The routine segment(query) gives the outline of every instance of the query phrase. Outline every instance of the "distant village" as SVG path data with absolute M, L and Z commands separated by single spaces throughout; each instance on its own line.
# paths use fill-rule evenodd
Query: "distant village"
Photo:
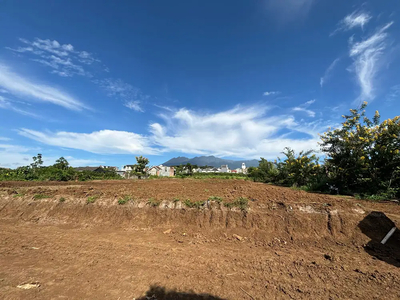
M 144 170 L 147 176 L 172 177 L 176 176 L 179 168 L 180 174 L 199 173 L 226 173 L 247 174 L 247 168 L 245 164 L 246 163 L 242 163 L 242 167 L 231 170 L 228 165 L 222 165 L 218 168 L 205 166 L 207 167 L 187 166 L 185 165 L 177 167 L 160 165 L 156 166 L 152 166 Z M 136 165 L 126 165 L 119 169 L 118 167 L 110 166 L 101 166 L 95 167 L 78 167 L 74 170 L 80 171 L 103 172 L 106 170 L 110 170 L 114 171 L 121 176 L 127 178 L 132 178 L 132 171 L 135 171 Z

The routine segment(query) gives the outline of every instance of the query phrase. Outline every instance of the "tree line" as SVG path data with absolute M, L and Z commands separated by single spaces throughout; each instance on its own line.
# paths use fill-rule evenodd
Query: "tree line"
M 351 109 L 350 114 L 342 116 L 344 120 L 339 128 L 329 130 L 320 136 L 321 140 L 319 144 L 325 157 L 320 164 L 320 159 L 313 151 L 301 152 L 297 155 L 291 148 L 285 148 L 283 152 L 284 158 L 273 161 L 269 161 L 263 158 L 259 162 L 259 167 L 249 168 L 249 176 L 255 181 L 266 182 L 288 186 L 292 186 L 311 191 L 327 192 L 354 195 L 360 195 L 360 197 L 379 200 L 400 197 L 400 116 L 380 122 L 380 113 L 376 111 L 372 120 L 365 115 L 367 105 L 365 101 L 358 109 Z

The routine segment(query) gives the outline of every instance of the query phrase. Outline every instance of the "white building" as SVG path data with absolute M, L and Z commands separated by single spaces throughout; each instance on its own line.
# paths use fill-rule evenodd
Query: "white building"
M 229 173 L 231 172 L 228 166 L 229 165 L 221 165 L 221 168 L 219 170 L 220 172 L 225 173 Z

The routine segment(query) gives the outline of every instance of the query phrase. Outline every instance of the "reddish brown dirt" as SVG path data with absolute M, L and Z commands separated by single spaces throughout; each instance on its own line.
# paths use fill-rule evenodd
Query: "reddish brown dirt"
M 400 205 L 393 203 L 373 203 L 350 198 L 307 193 L 284 188 L 238 180 L 170 180 L 74 182 L 64 183 L 0 182 L 0 299 L 229 299 L 400 299 L 400 234 L 398 229 L 386 245 L 378 244 L 384 235 L 400 221 Z M 227 203 L 239 197 L 251 198 L 249 211 L 245 212 L 211 203 L 210 208 L 189 209 L 173 199 L 205 201 L 209 196 L 221 196 Z M 117 200 L 126 195 L 133 197 L 135 201 L 119 206 Z M 148 207 L 147 202 L 150 197 L 163 202 L 158 207 Z M 27 290 L 17 287 L 27 283 L 38 284 Z M 91 196 L 97 196 L 95 203 L 87 204 L 86 199 Z M 35 200 L 33 196 L 39 194 L 49 197 Z M 66 202 L 58 201 L 62 196 Z

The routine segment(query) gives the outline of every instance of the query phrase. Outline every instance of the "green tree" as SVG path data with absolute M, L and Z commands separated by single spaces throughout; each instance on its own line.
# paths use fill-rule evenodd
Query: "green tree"
M 67 160 L 63 157 L 60 157 L 53 166 L 58 169 L 65 170 L 67 170 L 69 168 L 69 164 Z
M 139 180 L 144 174 L 145 176 L 145 169 L 149 163 L 149 160 L 146 158 L 142 156 L 139 156 L 135 158 L 137 162 L 134 166 L 134 170 L 131 172 L 133 176 L 134 175 L 135 175 L 139 177 Z
M 386 193 L 388 197 L 392 197 L 399 192 L 400 184 L 400 156 L 399 152 L 400 146 L 400 116 L 380 122 L 380 116 L 377 110 L 372 120 L 366 117 L 365 110 L 368 103 L 364 102 L 359 109 L 351 109 L 349 115 L 341 116 L 345 119 L 341 127 L 325 132 L 321 137 L 321 147 L 323 152 L 327 155 L 326 166 L 330 180 L 339 188 L 343 191 L 371 194 L 380 193 Z
M 32 168 L 39 168 L 43 165 L 42 154 L 37 154 L 37 156 L 34 156 L 33 159 L 33 163 L 31 164 Z

